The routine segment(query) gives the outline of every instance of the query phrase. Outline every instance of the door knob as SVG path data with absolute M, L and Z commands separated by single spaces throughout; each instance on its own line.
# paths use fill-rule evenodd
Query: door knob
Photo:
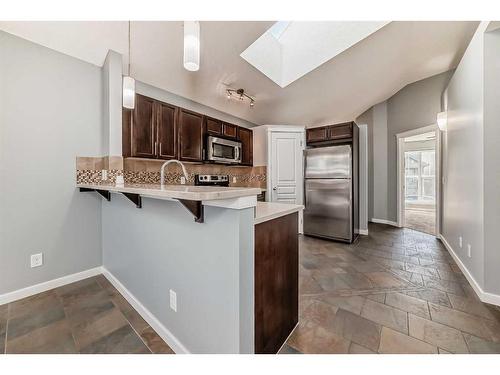
M 277 189 L 277 187 L 273 187 L 273 190 L 276 191 Z

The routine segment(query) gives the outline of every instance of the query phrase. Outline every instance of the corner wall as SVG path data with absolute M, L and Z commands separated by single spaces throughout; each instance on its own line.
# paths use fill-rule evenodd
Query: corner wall
M 397 219 L 397 134 L 435 124 L 437 113 L 441 112 L 442 94 L 454 71 L 448 71 L 413 83 L 406 86 L 386 101 L 377 104 L 366 111 L 355 120 L 359 124 L 368 124 L 368 146 L 369 160 L 368 167 L 369 219 L 377 219 L 395 223 Z

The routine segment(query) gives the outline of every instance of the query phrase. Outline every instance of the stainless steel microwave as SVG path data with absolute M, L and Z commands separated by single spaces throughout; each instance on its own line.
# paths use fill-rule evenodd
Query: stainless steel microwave
M 206 153 L 206 160 L 220 163 L 235 164 L 241 164 L 241 150 L 242 146 L 241 142 L 226 139 L 212 136 L 207 136 Z

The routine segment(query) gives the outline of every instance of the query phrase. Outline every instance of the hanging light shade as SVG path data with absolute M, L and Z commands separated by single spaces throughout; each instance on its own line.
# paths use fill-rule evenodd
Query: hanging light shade
M 198 21 L 185 21 L 184 24 L 184 68 L 189 71 L 198 71 L 200 66 L 200 26 Z
M 129 76 L 124 76 L 123 79 L 123 107 L 129 109 L 134 109 L 135 107 L 135 79 Z
M 124 108 L 131 109 L 135 109 L 135 79 L 130 76 L 130 67 L 131 63 L 130 62 L 131 56 L 130 51 L 131 47 L 130 36 L 130 20 L 128 26 L 128 75 L 123 77 L 122 86 L 122 104 Z

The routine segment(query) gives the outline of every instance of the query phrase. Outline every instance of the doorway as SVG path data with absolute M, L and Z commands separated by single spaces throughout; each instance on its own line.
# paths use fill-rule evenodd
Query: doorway
M 427 127 L 419 130 L 398 135 L 398 143 L 399 165 L 398 169 L 399 179 L 398 222 L 400 226 L 436 236 L 439 232 L 439 216 L 438 212 L 439 202 L 439 131 L 434 127 Z

